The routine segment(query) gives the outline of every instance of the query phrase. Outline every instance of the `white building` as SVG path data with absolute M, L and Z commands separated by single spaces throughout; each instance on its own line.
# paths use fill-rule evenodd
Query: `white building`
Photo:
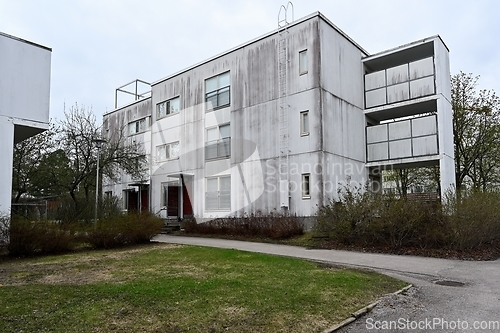
M 104 129 L 109 134 L 125 128 L 130 140 L 143 143 L 149 162 L 146 179 L 140 180 L 123 175 L 121 182 L 104 184 L 104 192 L 122 197 L 124 209 L 146 208 L 170 217 L 192 215 L 205 219 L 227 215 L 241 215 L 258 211 L 268 212 L 286 210 L 299 216 L 314 216 L 318 207 L 334 197 L 342 184 L 363 186 L 370 182 L 374 190 L 379 190 L 380 172 L 382 168 L 440 164 L 442 191 L 454 185 L 454 163 L 448 50 L 438 35 L 380 53 L 371 55 L 322 15 L 318 12 L 293 22 L 285 22 L 281 28 L 153 83 L 149 97 L 139 99 L 104 115 Z
M 51 55 L 52 49 L 5 34 L 0 32 L 0 156 L 2 156 L 0 170 L 0 178 L 3 184 L 0 194 L 0 214 L 5 215 L 10 214 L 12 191 L 13 148 L 14 144 L 48 129 L 49 117 Z

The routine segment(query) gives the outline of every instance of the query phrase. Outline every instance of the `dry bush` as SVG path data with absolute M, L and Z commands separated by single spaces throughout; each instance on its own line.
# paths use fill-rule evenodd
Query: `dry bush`
M 67 252 L 73 250 L 76 242 L 72 226 L 62 224 L 48 221 L 32 221 L 17 217 L 11 219 L 10 232 L 10 241 L 8 245 L 8 250 L 10 255 L 22 256 L 26 256 L 42 254 L 54 254 Z
M 342 244 L 372 247 L 386 246 L 394 250 L 413 247 L 456 250 L 461 251 L 478 249 L 485 246 L 498 247 L 500 240 L 500 193 L 495 191 L 466 191 L 456 194 L 450 192 L 445 198 L 443 206 L 387 195 L 376 194 L 360 189 L 350 189 L 344 188 L 339 193 L 339 198 L 320 208 L 318 214 L 318 221 L 314 233 L 328 236 L 333 240 Z
M 97 222 L 97 224 L 88 227 L 86 234 L 86 241 L 95 248 L 110 248 L 150 242 L 151 238 L 160 233 L 163 226 L 163 220 L 152 214 L 145 212 L 146 213 L 134 214 L 120 215 L 102 219 Z
M 264 214 L 260 212 L 243 217 L 228 217 L 215 219 L 204 223 L 197 223 L 194 219 L 184 222 L 184 228 L 187 233 L 208 234 L 217 235 L 239 236 L 250 237 L 261 237 L 275 239 L 283 239 L 304 234 L 304 228 L 298 217 L 279 213 Z
M 455 250 L 470 250 L 485 245 L 494 244 L 498 244 L 500 240 L 500 193 L 496 191 L 464 191 L 456 195 L 448 193 L 445 208 L 448 231 L 447 233 L 449 247 Z

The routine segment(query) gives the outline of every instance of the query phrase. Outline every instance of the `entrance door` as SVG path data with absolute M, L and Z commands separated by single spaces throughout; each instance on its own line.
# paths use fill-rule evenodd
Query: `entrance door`
M 179 216 L 179 186 L 175 185 L 170 185 L 168 186 L 167 195 L 167 216 Z
M 127 210 L 130 212 L 139 210 L 138 209 L 138 192 L 132 191 L 134 190 L 129 190 L 127 193 Z
M 149 210 L 149 185 L 143 185 L 141 191 L 141 200 L 140 204 L 141 208 L 141 211 L 144 212 Z

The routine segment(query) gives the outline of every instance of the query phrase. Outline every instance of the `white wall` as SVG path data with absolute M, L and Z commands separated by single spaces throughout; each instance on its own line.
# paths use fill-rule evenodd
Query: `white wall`
M 49 115 L 51 55 L 51 50 L 47 48 L 28 43 L 15 38 L 0 34 L 0 115 L 26 120 L 33 122 L 47 123 L 49 119 Z
M 2 159 L 0 166 L 0 178 L 4 182 L 0 194 L 0 214 L 9 214 L 10 210 L 12 186 L 11 182 L 12 178 L 13 147 L 15 143 L 34 135 L 48 128 L 49 115 L 50 74 L 51 49 L 34 44 L 0 32 L 0 155 Z

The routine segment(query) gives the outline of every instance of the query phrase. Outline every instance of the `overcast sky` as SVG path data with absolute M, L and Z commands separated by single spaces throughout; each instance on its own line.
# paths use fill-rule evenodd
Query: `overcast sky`
M 100 122 L 102 114 L 114 108 L 114 93 L 116 88 L 135 79 L 153 82 L 275 29 L 277 25 L 277 14 L 284 0 L 187 0 L 0 0 L 0 31 L 52 48 L 51 105 L 51 118 L 62 119 L 64 106 L 69 107 L 77 103 L 93 110 Z M 370 0 L 294 0 L 295 19 L 320 11 L 366 50 L 370 53 L 375 53 L 430 36 L 439 34 L 450 49 L 451 75 L 462 71 L 480 75 L 480 88 L 494 89 L 500 95 L 500 18 L 500 1 L 492 0 Z

